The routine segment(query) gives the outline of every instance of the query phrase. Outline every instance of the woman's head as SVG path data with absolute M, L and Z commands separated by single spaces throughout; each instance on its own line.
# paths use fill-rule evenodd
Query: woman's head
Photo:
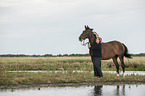
M 99 36 L 95 31 L 94 34 L 96 38 L 96 42 L 98 43 L 102 43 L 102 38 L 100 37 Z

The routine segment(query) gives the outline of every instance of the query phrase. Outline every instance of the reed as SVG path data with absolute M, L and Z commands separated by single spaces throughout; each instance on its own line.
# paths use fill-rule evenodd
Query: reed
M 92 82 L 90 83 L 95 82 L 145 82 L 145 76 L 143 75 L 128 75 L 124 78 L 121 76 L 117 77 L 116 74 L 112 74 L 106 73 L 102 74 L 105 76 L 102 79 L 94 77 L 93 73 L 90 73 L 90 71 L 93 71 L 93 65 L 91 61 L 90 57 L 0 57 L 0 85 L 19 84 L 43 84 L 62 83 L 71 83 Z M 132 59 L 125 59 L 126 66 L 126 70 L 134 71 L 138 70 L 139 71 L 145 71 L 145 57 L 135 57 Z M 104 60 L 106 61 L 102 61 L 102 69 L 103 71 L 112 70 L 116 70 L 116 69 L 112 61 L 113 60 Z M 9 71 L 17 71 L 19 70 L 23 71 L 28 70 L 43 70 L 52 71 L 51 73 L 49 72 L 42 73 L 42 72 L 35 73 L 25 72 L 6 72 Z M 56 70 L 63 70 L 61 71 L 67 70 L 67 72 L 65 73 L 61 72 L 55 73 Z M 85 72 L 83 72 L 79 73 L 77 70 L 81 70 Z M 76 71 L 77 72 L 73 72 L 73 70 L 76 70 Z
M 58 73 L 16 73 L 18 72 L 14 73 L 9 73 L 5 72 L 1 74 L 0 83 L 0 85 L 8 85 L 17 84 L 15 85 L 20 84 L 51 84 L 56 83 L 54 84 L 59 83 L 80 83 L 84 82 L 88 83 L 105 82 L 143 82 L 144 84 L 145 80 L 145 76 L 141 75 L 127 75 L 125 78 L 122 76 L 117 77 L 116 74 L 114 74 L 104 73 L 104 77 L 102 78 L 100 78 L 94 77 L 93 73 L 87 72 L 80 73 L 78 72 L 74 72 L 74 73 L 70 71 L 71 72 L 65 73 L 60 72 Z
M 2 71 L 6 71 L 27 70 L 60 70 L 67 70 L 71 68 L 73 70 L 78 70 L 89 71 L 87 70 L 93 71 L 93 65 L 91 61 L 90 57 L 0 57 L 0 70 Z M 126 70 L 129 71 L 145 71 L 145 57 L 135 57 L 132 59 L 125 59 Z M 102 70 L 105 71 L 114 71 L 116 70 L 115 65 L 114 65 L 112 60 L 102 60 Z M 120 70 L 122 70 L 121 67 L 120 65 Z

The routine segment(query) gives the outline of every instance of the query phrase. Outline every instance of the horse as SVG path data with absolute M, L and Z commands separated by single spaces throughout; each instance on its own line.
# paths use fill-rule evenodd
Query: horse
M 122 43 L 118 41 L 109 41 L 111 42 L 103 43 L 103 42 L 101 43 L 102 49 L 102 60 L 107 60 L 112 58 L 114 63 L 116 67 L 117 76 L 119 76 L 119 65 L 117 60 L 118 56 L 121 62 L 121 66 L 123 70 L 123 76 L 125 76 L 124 72 L 125 74 L 125 72 L 124 56 L 127 58 L 133 58 L 130 56 L 132 55 L 128 53 L 128 48 Z M 97 37 L 95 36 L 97 35 L 94 35 L 93 29 L 92 29 L 87 26 L 85 26 L 85 29 L 79 37 L 79 41 L 81 41 L 81 42 L 86 39 L 88 38 L 89 39 L 89 43 L 91 44 L 92 47 L 94 45 Z M 92 62 L 93 60 L 93 55 L 91 51 L 89 50 L 90 55 L 91 57 Z

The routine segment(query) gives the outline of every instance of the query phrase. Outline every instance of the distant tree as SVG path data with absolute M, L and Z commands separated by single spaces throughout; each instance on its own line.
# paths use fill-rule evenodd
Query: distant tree
M 145 56 L 145 53 L 141 53 L 139 54 L 132 54 L 132 56 Z
M 70 56 L 68 54 L 64 54 L 63 56 Z
M 50 54 L 47 54 L 43 55 L 43 57 L 52 57 L 54 55 Z
M 62 57 L 62 55 L 60 54 L 56 55 L 59 57 Z

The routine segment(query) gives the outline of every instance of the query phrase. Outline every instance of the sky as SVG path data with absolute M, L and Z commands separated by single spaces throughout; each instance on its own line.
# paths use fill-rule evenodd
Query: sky
M 125 44 L 128 48 L 129 52 L 134 54 L 141 53 L 145 53 L 145 0 L 0 0 L 0 54 L 85 54 L 89 51 L 87 46 L 82 46 L 78 38 L 84 29 L 84 25 L 88 25 L 89 27 L 94 29 L 94 31 L 98 33 L 100 37 L 102 37 L 104 42 L 115 40 L 119 41 Z

